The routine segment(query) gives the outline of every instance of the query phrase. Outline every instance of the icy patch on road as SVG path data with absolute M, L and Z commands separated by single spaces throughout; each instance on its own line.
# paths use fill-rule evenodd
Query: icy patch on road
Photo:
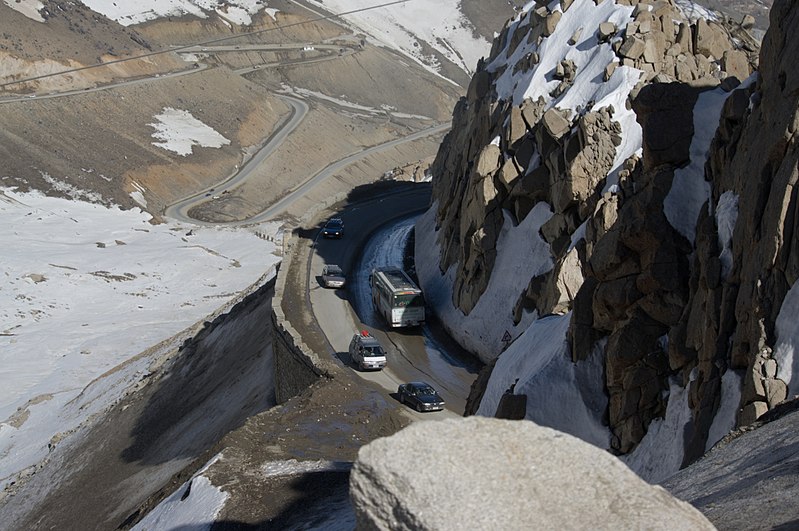
M 194 145 L 216 148 L 230 144 L 229 140 L 213 129 L 194 117 L 187 111 L 166 107 L 161 114 L 155 116 L 158 122 L 148 124 L 157 130 L 152 136 L 163 142 L 153 142 L 154 145 L 184 156 L 192 154 Z
M 347 471 L 352 467 L 352 463 L 322 460 L 308 461 L 299 461 L 295 459 L 276 461 L 268 462 L 261 466 L 261 471 L 264 477 L 275 477 L 296 475 L 314 472 L 328 472 Z

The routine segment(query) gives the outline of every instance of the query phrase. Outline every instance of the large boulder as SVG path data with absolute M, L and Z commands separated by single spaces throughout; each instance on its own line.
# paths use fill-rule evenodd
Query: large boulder
M 714 529 L 704 516 L 690 505 L 674 498 L 661 488 L 646 483 L 614 456 L 574 437 L 530 422 L 470 417 L 460 419 L 416 423 L 390 437 L 377 440 L 361 448 L 350 476 L 350 493 L 359 529 L 402 530 L 523 529 Z

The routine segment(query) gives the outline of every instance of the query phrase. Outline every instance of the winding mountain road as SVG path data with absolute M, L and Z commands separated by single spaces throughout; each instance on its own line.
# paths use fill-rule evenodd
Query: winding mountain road
M 291 112 L 287 118 L 265 142 L 255 155 L 231 176 L 213 187 L 206 188 L 167 207 L 164 212 L 165 216 L 179 220 L 206 225 L 220 225 L 220 223 L 212 223 L 200 221 L 190 217 L 187 212 L 194 206 L 207 200 L 207 195 L 212 192 L 218 195 L 234 188 L 246 180 L 252 171 L 260 165 L 267 157 L 273 153 L 302 121 L 307 113 L 309 108 L 307 103 L 297 98 L 285 95 L 277 96 L 291 107 Z M 241 224 L 245 222 L 232 223 L 232 224 Z

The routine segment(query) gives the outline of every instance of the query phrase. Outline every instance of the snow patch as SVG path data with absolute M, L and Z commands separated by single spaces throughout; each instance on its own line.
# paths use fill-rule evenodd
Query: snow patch
M 689 151 L 690 155 L 690 164 L 675 171 L 672 186 L 664 201 L 664 213 L 669 223 L 693 245 L 695 238 L 696 223 L 701 209 L 710 198 L 710 184 L 705 180 L 704 169 L 711 142 L 718 127 L 722 107 L 730 93 L 726 92 L 721 88 L 703 92 L 698 98 L 693 111 L 694 134 Z
M 83 190 L 66 182 L 57 180 L 47 173 L 40 170 L 39 172 L 42 177 L 51 187 L 55 191 L 65 195 L 75 200 L 84 200 L 96 203 L 102 202 L 102 197 L 99 193 Z
M 674 0 L 674 4 L 678 7 L 684 16 L 693 24 L 701 18 L 710 21 L 717 21 L 718 19 L 717 15 L 713 12 L 691 0 Z
M 213 129 L 192 116 L 190 112 L 167 107 L 163 109 L 162 113 L 153 117 L 159 121 L 148 124 L 157 130 L 151 135 L 162 142 L 153 142 L 154 145 L 176 153 L 182 156 L 186 156 L 192 154 L 194 146 L 218 148 L 224 145 L 229 145 L 230 141 Z
M 220 7 L 218 0 L 139 0 L 135 2 L 118 0 L 84 0 L 83 4 L 95 11 L 125 26 L 142 23 L 164 17 L 190 15 L 202 18 L 207 18 L 209 12 L 215 12 L 227 22 L 240 25 L 248 25 L 252 23 L 252 16 L 266 7 L 266 2 L 262 0 L 226 0 L 225 5 Z
M 511 306 L 525 290 L 530 279 L 549 271 L 553 266 L 548 245 L 539 235 L 540 228 L 552 215 L 549 205 L 540 201 L 522 222 L 515 226 L 509 214 L 505 212 L 505 220 L 497 241 L 497 255 L 491 277 L 485 291 L 468 317 L 452 305 L 452 289 L 455 272 L 455 265 L 443 276 L 439 273 L 438 264 L 439 253 L 435 230 L 436 204 L 418 219 L 416 226 L 416 268 L 428 303 L 433 307 L 452 336 L 465 348 L 485 360 L 493 359 L 501 352 L 504 345 L 502 338 L 506 332 L 513 337 L 521 335 L 534 319 L 535 313 L 524 315 L 518 324 L 514 324 Z
M 29 18 L 38 22 L 45 22 L 44 18 L 41 15 L 41 10 L 44 6 L 39 0 L 4 0 L 5 5 Z
M 607 21 L 615 23 L 621 34 L 630 20 L 633 7 L 617 5 L 613 2 L 603 2 L 597 6 L 593 0 L 576 0 L 569 10 L 564 13 L 553 34 L 543 40 L 540 46 L 521 38 L 516 50 L 509 50 L 510 40 L 487 68 L 491 72 L 503 71 L 496 81 L 495 87 L 499 99 L 510 100 L 518 106 L 527 98 L 534 100 L 543 97 L 547 108 L 554 107 L 570 111 L 573 117 L 579 111 L 592 111 L 607 107 L 613 107 L 612 119 L 620 123 L 622 143 L 617 147 L 611 173 L 630 157 L 641 150 L 642 133 L 633 111 L 626 108 L 626 100 L 642 74 L 640 70 L 624 66 L 617 67 L 608 81 L 602 82 L 606 65 L 618 61 L 611 42 L 599 43 L 597 37 L 599 24 Z M 560 83 L 550 75 L 562 60 L 572 60 L 576 67 L 576 75 L 571 87 L 557 99 L 549 95 Z M 530 53 L 539 53 L 539 63 L 529 71 L 518 71 L 512 67 Z M 511 35 L 519 28 L 529 24 L 530 14 L 516 18 L 507 32 Z M 579 28 L 581 40 L 573 45 L 568 42 Z
M 445 0 L 409 2 L 372 9 L 365 9 L 380 3 L 372 0 L 311 0 L 310 3 L 333 13 L 347 13 L 342 18 L 368 35 L 370 39 L 401 52 L 431 72 L 439 74 L 439 65 L 435 56 L 424 54 L 423 48 L 430 47 L 458 66 L 469 75 L 474 74 L 478 60 L 489 52 L 491 45 L 484 39 L 475 37 L 476 31 L 460 11 L 461 0 Z
M 715 210 L 715 215 L 718 232 L 718 243 L 722 250 L 719 256 L 722 268 L 722 277 L 726 279 L 732 268 L 732 253 L 731 248 L 732 238 L 738 214 L 738 195 L 731 191 L 725 191 L 721 196 Z
M 799 374 L 799 328 L 796 324 L 796 317 L 799 313 L 799 283 L 795 282 L 786 295 L 784 299 L 775 323 L 775 331 L 777 339 L 773 352 L 773 357 L 778 363 L 777 377 L 787 384 L 789 397 L 797 394 L 797 387 L 793 380 L 793 375 Z
M 566 340 L 571 314 L 538 319 L 513 343 L 498 358 L 478 411 L 479 415 L 493 417 L 504 393 L 517 378 L 514 393 L 527 395 L 526 419 L 573 435 L 604 449 L 609 447 L 611 434 L 608 428 L 602 424 L 602 418 L 608 404 L 604 389 L 604 342 L 597 344 L 588 359 L 577 364 L 571 362 L 568 344 Z
M 0 364 L 4 375 L 0 397 L 0 489 L 20 471 L 48 456 L 48 443 L 55 433 L 68 433 L 112 401 L 148 371 L 149 358 L 138 355 L 216 311 L 259 278 L 273 276 L 278 261 L 276 243 L 264 241 L 249 231 L 203 227 L 179 223 L 150 224 L 151 216 L 136 209 L 126 211 L 97 204 L 43 196 L 39 193 L 19 193 L 5 187 L 0 195 L 0 223 L 6 230 L 0 232 L 0 270 L 4 274 L 0 300 Z M 259 227 L 263 233 L 277 232 L 276 225 Z
M 646 435 L 632 453 L 619 457 L 634 471 L 645 480 L 651 483 L 660 483 L 678 471 L 681 467 L 684 456 L 684 435 L 688 426 L 692 421 L 692 414 L 688 404 L 689 393 L 687 388 L 683 388 L 675 378 L 670 381 L 670 391 L 665 419 L 655 419 L 650 424 Z
M 729 369 L 723 374 L 722 379 L 720 397 L 720 405 L 709 430 L 706 448 L 707 452 L 721 439 L 735 428 L 740 404 L 743 375 L 735 371 Z
M 144 531 L 160 529 L 190 529 L 194 531 L 209 530 L 217 516 L 224 506 L 229 494 L 214 486 L 209 479 L 201 474 L 220 458 L 220 454 L 215 457 L 199 472 L 159 504 L 151 511 L 137 524 L 133 527 L 133 531 Z
M 147 202 L 143 195 L 141 191 L 136 190 L 129 194 L 132 199 L 143 209 L 146 209 L 147 205 Z

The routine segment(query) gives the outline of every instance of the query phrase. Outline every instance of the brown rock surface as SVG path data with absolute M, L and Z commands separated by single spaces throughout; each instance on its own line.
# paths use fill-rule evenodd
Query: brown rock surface
M 472 309 L 487 285 L 495 257 L 496 234 L 502 222 L 499 212 L 505 208 L 521 221 L 539 201 L 546 201 L 554 212 L 539 234 L 549 244 L 554 266 L 550 272 L 531 279 L 512 307 L 517 320 L 524 310 L 537 310 L 540 314 L 573 310 L 575 316 L 570 336 L 573 360 L 583 359 L 598 337 L 612 337 L 606 348 L 609 391 L 614 410 L 610 416 L 617 451 L 630 451 L 645 433 L 649 423 L 666 411 L 661 392 L 667 390 L 666 374 L 696 358 L 690 355 L 671 356 L 663 340 L 673 326 L 698 343 L 695 323 L 677 326 L 685 310 L 692 276 L 687 257 L 692 253 L 691 243 L 671 228 L 663 213 L 663 202 L 672 184 L 674 170 L 688 164 L 693 132 L 693 107 L 701 90 L 717 86 L 725 77 L 746 78 L 753 61 L 751 44 L 730 21 L 687 20 L 673 3 L 665 0 L 651 7 L 632 0 L 624 3 L 636 6 L 626 27 L 606 23 L 598 29 L 598 40 L 612 39 L 618 62 L 644 72 L 631 98 L 643 131 L 643 158 L 626 165 L 618 173 L 619 193 L 606 199 L 601 194 L 621 139 L 613 108 L 579 110 L 574 115 L 543 103 L 524 102 L 518 109 L 485 90 L 484 97 L 456 107 L 454 128 L 433 167 L 438 210 L 439 240 L 442 249 L 441 270 L 458 263 L 453 301 L 466 314 Z M 558 14 L 539 7 L 532 18 L 526 42 L 519 26 L 498 37 L 498 42 L 539 43 L 552 33 Z M 566 92 L 578 71 L 570 60 L 560 59 L 549 75 L 560 83 L 549 95 L 555 99 Z M 717 370 L 696 384 L 709 394 L 718 390 L 720 374 Z M 483 160 L 484 146 L 497 134 L 501 139 L 498 157 L 491 148 L 491 164 Z M 716 260 L 701 281 L 718 284 L 722 265 Z M 585 223 L 585 239 L 572 249 L 573 233 Z M 748 100 L 734 95 L 735 106 L 727 112 L 739 115 Z M 697 406 L 712 410 L 714 403 L 699 395 L 695 395 Z M 481 84 L 501 73 L 479 73 Z M 537 51 L 534 63 L 527 61 L 521 70 L 539 67 Z M 615 61 L 603 73 L 606 80 L 614 73 Z M 774 397 L 780 396 L 779 386 L 773 385 Z M 723 86 L 733 88 L 734 79 Z
M 798 278 L 796 249 L 791 242 L 795 227 L 797 205 L 794 187 L 799 174 L 799 154 L 792 139 L 799 115 L 799 81 L 792 63 L 799 52 L 799 42 L 793 29 L 799 21 L 799 7 L 794 2 L 777 1 L 771 15 L 772 23 L 761 52 L 759 82 L 751 89 L 738 89 L 727 101 L 708 161 L 707 172 L 712 184 L 712 203 L 717 206 L 723 193 L 732 193 L 738 198 L 738 213 L 731 244 L 732 269 L 713 283 L 702 280 L 715 277 L 715 259 L 720 253 L 718 231 L 713 216 L 706 216 L 698 236 L 689 306 L 680 323 L 670 333 L 670 356 L 673 366 L 696 363 L 700 379 L 712 375 L 718 366 L 746 370 L 739 425 L 751 422 L 785 396 L 783 385 L 776 380 L 771 348 L 775 343 L 774 324 L 787 290 Z M 697 421 L 700 427 L 709 425 L 714 410 L 701 410 Z M 705 442 L 700 438 L 694 443 L 692 457 L 699 455 Z M 698 399 L 709 402 L 701 390 Z

